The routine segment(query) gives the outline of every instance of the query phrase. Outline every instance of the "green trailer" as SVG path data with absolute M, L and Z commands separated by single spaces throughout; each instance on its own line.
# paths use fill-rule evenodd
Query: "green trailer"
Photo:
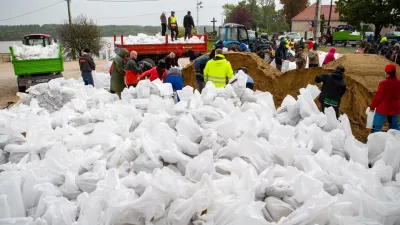
M 355 47 L 362 41 L 362 35 L 360 34 L 356 35 L 352 35 L 350 31 L 348 30 L 344 30 L 340 31 L 337 31 L 333 33 L 333 38 L 332 36 L 333 42 L 333 44 L 339 44 L 341 43 L 345 45 L 345 46 L 349 44 Z
M 9 48 L 11 53 L 11 58 L 14 69 L 14 72 L 17 77 L 18 88 L 20 92 L 23 92 L 31 86 L 41 83 L 45 83 L 53 79 L 62 77 L 61 71 L 62 73 L 64 70 L 64 60 L 62 52 L 62 45 L 59 46 L 59 57 L 57 58 L 36 59 L 22 60 L 16 58 L 12 47 Z

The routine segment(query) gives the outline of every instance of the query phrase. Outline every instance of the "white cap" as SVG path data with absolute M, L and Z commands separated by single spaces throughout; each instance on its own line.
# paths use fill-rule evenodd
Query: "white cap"
M 224 53 L 228 52 L 228 48 L 224 47 L 222 49 L 223 54 Z

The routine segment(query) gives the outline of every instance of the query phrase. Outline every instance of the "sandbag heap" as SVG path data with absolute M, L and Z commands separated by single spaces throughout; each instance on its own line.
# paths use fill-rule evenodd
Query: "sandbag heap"
M 124 37 L 124 44 L 128 45 L 145 44 L 165 44 L 165 36 L 163 36 L 159 33 L 154 36 L 150 36 L 142 33 L 140 33 L 136 36 L 130 35 L 128 37 Z M 174 44 L 195 43 L 205 43 L 203 35 L 201 38 L 194 36 L 189 39 L 182 38 L 178 38 L 178 39 L 173 41 L 171 40 L 171 36 L 169 36 L 168 44 Z M 118 40 L 117 38 L 116 44 L 121 44 L 121 40 L 120 39 Z
M 14 56 L 15 56 L 17 60 L 22 60 L 39 59 L 54 58 L 58 58 L 59 56 L 59 45 L 57 44 L 53 44 L 45 47 L 38 45 L 33 46 L 23 45 L 22 46 L 14 45 L 12 47 L 14 52 Z
M 174 225 L 198 224 L 261 225 L 278 224 L 283 225 L 306 224 L 357 224 L 392 225 L 400 223 L 400 150 L 400 132 L 377 133 L 370 136 L 367 144 L 359 143 L 352 134 L 348 117 L 344 115 L 337 121 L 334 110 L 328 109 L 326 115 L 319 112 L 314 100 L 319 93 L 318 88 L 311 85 L 301 89 L 297 99 L 287 95 L 281 107 L 276 110 L 271 93 L 245 89 L 246 75 L 240 72 L 236 77 L 239 81 L 219 90 L 209 82 L 201 94 L 188 86 L 178 93 L 181 101 L 175 104 L 172 98 L 170 85 L 157 80 L 153 82 L 141 81 L 136 88 L 125 89 L 120 100 L 103 89 L 83 86 L 77 81 L 58 79 L 59 85 L 74 89 L 75 97 L 58 111 L 50 113 L 37 104 L 37 98 L 32 97 L 29 105 L 25 104 L 0 112 L 0 224 L 46 224 L 50 225 L 135 224 Z

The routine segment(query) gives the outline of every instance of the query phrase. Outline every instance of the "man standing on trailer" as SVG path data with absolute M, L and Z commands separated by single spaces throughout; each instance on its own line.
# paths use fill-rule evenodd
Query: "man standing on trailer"
M 189 10 L 187 14 L 184 18 L 185 37 L 185 41 L 186 39 L 190 39 L 192 32 L 192 28 L 195 28 L 193 17 L 192 18 L 191 13 Z
M 167 27 L 167 19 L 165 13 L 165 11 L 163 11 L 160 17 L 162 29 L 162 33 L 161 31 L 162 36 L 165 36 Z
M 168 19 L 168 25 L 169 29 L 171 32 L 171 40 L 174 41 L 174 39 L 177 40 L 178 34 L 179 34 L 177 20 L 175 16 L 175 12 L 173 11 L 171 11 L 171 15 Z

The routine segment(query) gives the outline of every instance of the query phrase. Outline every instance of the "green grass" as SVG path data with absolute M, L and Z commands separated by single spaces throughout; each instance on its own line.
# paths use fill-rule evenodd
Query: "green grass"
M 351 53 L 355 53 L 356 49 L 352 48 L 339 47 L 335 47 L 336 49 L 336 53 L 345 54 Z M 331 47 L 319 47 L 318 50 L 320 51 L 329 52 L 329 51 Z

